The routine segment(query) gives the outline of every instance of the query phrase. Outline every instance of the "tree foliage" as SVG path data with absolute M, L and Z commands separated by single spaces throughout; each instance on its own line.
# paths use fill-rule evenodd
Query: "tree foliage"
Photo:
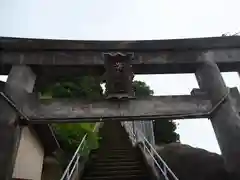
M 95 125 L 94 123 L 79 123 L 75 124 L 54 124 L 53 126 L 57 135 L 57 137 L 60 142 L 61 146 L 65 151 L 70 152 L 74 152 L 80 143 L 81 143 L 82 139 L 87 132 L 87 140 L 84 145 L 85 146 L 82 152 L 84 154 L 88 152 L 88 150 L 97 148 L 98 146 L 98 138 L 99 140 L 98 134 L 97 132 L 93 132 L 93 129 Z
M 43 96 L 50 96 L 54 98 L 77 98 L 94 100 L 100 98 L 102 95 L 103 91 L 100 85 L 100 81 L 98 77 L 81 76 L 83 77 L 70 78 L 72 79 L 67 78 L 63 78 L 58 80 L 57 82 L 46 87 L 43 88 L 41 92 Z
M 134 80 L 133 85 L 135 92 L 135 96 L 137 97 L 141 97 L 153 95 L 154 92 L 150 88 L 145 82 L 139 81 L 135 81 Z
M 103 94 L 103 90 L 100 85 L 100 80 L 96 77 L 78 77 L 70 79 L 64 78 L 60 79 L 55 83 L 48 86 L 41 90 L 41 95 L 42 97 L 46 96 L 52 98 L 78 98 L 94 100 L 102 98 Z M 90 149 L 98 147 L 98 134 L 92 132 L 94 124 L 90 123 L 76 123 L 74 124 L 54 124 L 53 126 L 55 130 L 58 139 L 62 147 L 66 151 L 71 152 L 75 151 L 75 150 L 80 143 L 84 135 L 87 133 L 89 137 L 88 138 L 87 145 Z M 179 139 L 177 134 L 175 132 L 176 126 L 173 122 L 169 121 L 156 121 L 154 124 L 156 143 L 159 144 L 173 142 L 175 142 Z M 147 86 L 145 82 L 138 81 L 134 81 L 133 85 L 135 90 L 135 95 L 138 97 L 143 97 L 153 95 L 153 90 L 151 90 L 149 86 Z
M 171 121 L 164 120 L 162 121 L 154 121 L 154 128 L 155 142 L 157 145 L 166 144 L 174 142 L 178 142 L 179 140 L 179 134 L 178 134 L 174 131 L 176 130 L 176 126 L 175 122 Z

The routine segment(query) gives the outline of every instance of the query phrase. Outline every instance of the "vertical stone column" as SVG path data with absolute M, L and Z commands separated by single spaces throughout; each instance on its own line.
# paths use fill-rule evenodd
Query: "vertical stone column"
M 18 123 L 19 118 L 14 109 L 2 98 L 0 98 L 0 156 L 0 179 L 5 180 L 12 179 L 12 174 L 15 162 L 16 155 L 21 133 L 21 128 Z M 15 102 L 19 105 L 23 106 L 26 105 L 26 97 L 27 93 L 32 93 L 35 83 L 36 76 L 31 70 L 31 68 L 26 66 L 13 66 L 4 87 L 3 92 Z
M 211 118 L 211 122 L 217 138 L 220 148 L 222 152 L 222 155 L 225 161 L 226 168 L 236 179 L 240 179 L 240 122 L 240 118 L 237 110 L 233 100 L 229 93 L 225 100 L 216 111 L 212 114 Z M 201 61 L 203 62 L 196 72 L 196 77 L 200 88 L 207 93 L 213 105 L 219 102 L 228 92 L 228 90 L 222 77 L 219 69 L 217 65 L 214 61 L 214 53 L 206 52 L 208 53 L 203 53 L 201 57 Z M 204 128 L 203 131 L 204 134 Z

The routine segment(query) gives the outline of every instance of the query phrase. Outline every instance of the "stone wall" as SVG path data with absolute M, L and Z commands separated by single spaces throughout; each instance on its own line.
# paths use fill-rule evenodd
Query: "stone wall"
M 33 131 L 28 127 L 24 127 L 22 130 L 20 142 L 16 159 L 15 164 L 13 175 L 13 178 L 27 179 L 36 180 L 41 180 L 42 170 L 44 155 L 44 149 L 42 145 Z
M 63 172 L 59 163 L 54 157 L 53 157 L 48 156 L 44 158 L 44 161 L 42 175 L 42 179 L 40 180 L 59 180 L 61 177 Z
M 176 143 L 172 143 L 167 145 L 157 148 L 157 151 L 162 158 L 167 164 L 175 174 L 179 180 L 233 180 L 233 178 L 229 178 L 229 175 L 226 170 L 224 165 L 224 161 L 221 155 L 215 153 L 209 152 L 203 149 L 190 147 L 192 146 Z

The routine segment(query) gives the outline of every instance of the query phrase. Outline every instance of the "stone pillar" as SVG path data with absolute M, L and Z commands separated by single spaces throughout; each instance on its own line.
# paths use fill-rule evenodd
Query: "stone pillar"
M 211 115 L 211 122 L 217 138 L 225 163 L 226 169 L 238 179 L 240 179 L 240 122 L 240 118 L 233 99 L 230 94 L 226 98 L 226 99 L 215 112 Z M 200 88 L 207 93 L 213 105 L 213 106 L 221 100 L 228 92 L 228 90 L 222 77 L 219 69 L 217 65 L 214 61 L 214 53 L 207 52 L 202 54 L 201 59 L 202 63 L 196 72 L 196 77 Z
M 14 109 L 2 98 L 0 98 L 0 156 L 0 180 L 7 180 L 12 178 L 12 174 L 15 162 L 18 145 L 20 138 L 21 132 L 21 128 L 18 123 L 19 118 Z M 19 105 L 24 106 L 26 103 L 26 97 L 27 93 L 32 93 L 34 86 L 36 77 L 34 73 L 31 71 L 30 67 L 22 66 L 13 66 L 4 87 L 3 92 L 15 102 Z

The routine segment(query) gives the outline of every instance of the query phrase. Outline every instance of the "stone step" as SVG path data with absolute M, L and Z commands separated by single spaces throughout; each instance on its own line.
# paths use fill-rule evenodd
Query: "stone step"
M 136 174 L 138 175 L 128 175 L 112 176 L 101 176 L 95 177 L 97 176 L 90 177 L 92 176 L 84 177 L 83 180 L 150 180 L 148 176 L 146 175 L 140 175 Z
M 142 164 L 132 164 L 124 165 L 118 164 L 120 165 L 110 166 L 96 166 L 92 169 L 90 170 L 95 171 L 110 170 L 108 171 L 115 170 L 137 170 L 142 169 L 144 168 L 140 165 Z
M 92 159 L 115 159 L 119 161 L 120 160 L 126 158 L 138 158 L 141 156 L 136 154 L 135 154 L 131 153 L 133 154 L 110 154 L 106 155 L 96 154 L 91 156 Z
M 94 159 L 93 158 L 94 162 L 98 163 L 99 162 L 105 162 L 103 163 L 114 162 L 118 163 L 121 162 L 132 162 L 136 161 L 137 163 L 138 158 L 134 158 L 128 157 L 130 158 L 123 158 L 120 160 L 118 159 L 104 158 L 105 159 L 99 158 Z
M 115 165 L 120 166 L 126 166 L 139 165 L 137 166 L 141 165 L 142 162 L 138 161 L 121 161 L 117 162 L 117 165 L 116 162 L 112 161 L 105 162 L 100 161 L 96 162 L 93 162 L 95 163 L 91 165 L 96 167 L 99 166 L 106 166 L 104 165 L 111 166 L 117 166 Z
M 141 169 L 128 169 L 130 170 L 123 169 L 120 169 L 116 170 L 109 170 L 105 171 L 107 170 L 101 171 L 90 171 L 85 175 L 88 176 L 92 176 L 90 177 L 97 176 L 120 176 L 124 174 L 125 175 L 144 175 L 146 172 Z
M 100 130 L 101 139 L 99 142 L 99 149 L 94 150 L 91 152 L 90 159 L 88 165 L 85 170 L 81 179 L 82 180 L 150 180 L 149 175 L 141 154 L 137 149 L 138 148 L 133 147 L 125 130 L 120 124 L 119 122 L 107 122 Z

